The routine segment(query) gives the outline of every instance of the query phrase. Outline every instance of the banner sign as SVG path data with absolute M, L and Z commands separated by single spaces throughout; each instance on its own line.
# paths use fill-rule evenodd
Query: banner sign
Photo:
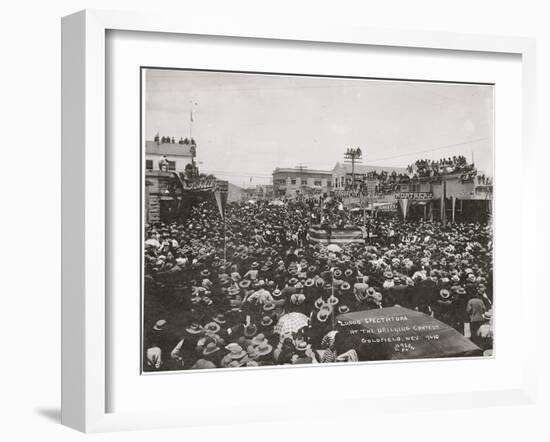
M 215 185 L 215 191 L 224 192 L 228 192 L 228 181 L 222 180 L 216 180 Z
M 216 180 L 210 179 L 200 179 L 196 180 L 184 182 L 184 190 L 193 191 L 207 191 L 214 190 Z
M 416 201 L 422 201 L 429 200 L 433 199 L 433 193 L 431 192 L 401 192 L 395 194 L 395 198 L 398 199 L 404 199 Z
M 228 181 L 216 180 L 214 187 L 214 195 L 218 209 L 222 218 L 226 217 L 225 216 L 225 209 L 227 204 L 228 194 Z

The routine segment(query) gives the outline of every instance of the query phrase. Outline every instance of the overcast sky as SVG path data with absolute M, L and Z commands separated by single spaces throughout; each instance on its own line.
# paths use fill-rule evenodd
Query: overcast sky
M 471 160 L 473 154 L 477 169 L 493 176 L 493 91 L 492 86 L 371 80 L 182 71 L 176 70 L 148 70 L 146 74 L 146 139 L 152 139 L 157 132 L 177 139 L 190 136 L 190 111 L 193 111 L 192 133 L 197 143 L 197 159 L 202 172 L 212 173 L 239 186 L 269 183 L 274 167 L 293 167 L 302 164 L 312 169 L 332 169 L 348 147 L 360 147 L 363 152 L 363 164 L 404 167 L 420 158 L 436 159 L 461 154 Z

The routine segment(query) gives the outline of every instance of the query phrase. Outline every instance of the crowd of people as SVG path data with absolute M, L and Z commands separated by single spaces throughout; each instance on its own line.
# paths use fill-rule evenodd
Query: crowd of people
M 365 242 L 334 247 L 309 242 L 309 226 L 320 219 L 321 208 L 313 201 L 270 205 L 267 201 L 250 204 L 242 202 L 228 204 L 224 220 L 213 201 L 205 200 L 196 203 L 185 217 L 176 223 L 145 226 L 144 265 L 144 371 L 151 371 L 358 361 L 357 351 L 335 325 L 335 317 L 340 314 L 398 305 L 427 314 L 464 333 L 483 351 L 492 350 L 492 233 L 489 226 L 481 223 L 460 223 L 444 225 L 428 222 L 403 222 L 395 217 L 368 219 L 371 235 L 366 235 Z M 361 224 L 363 217 L 350 215 L 347 222 Z
M 174 137 L 166 136 L 161 136 L 157 133 L 154 138 L 154 142 L 158 144 L 176 144 L 176 141 Z M 196 145 L 194 138 L 187 138 L 180 137 L 180 138 L 177 143 L 177 144 L 184 145 Z
M 424 159 L 418 160 L 415 163 L 408 166 L 409 173 L 414 174 L 421 178 L 428 178 L 440 176 L 443 173 L 460 173 L 464 175 L 468 175 L 473 172 L 474 172 L 475 168 L 474 164 L 469 164 L 465 156 L 461 155 L 456 155 L 454 156 L 437 160 Z

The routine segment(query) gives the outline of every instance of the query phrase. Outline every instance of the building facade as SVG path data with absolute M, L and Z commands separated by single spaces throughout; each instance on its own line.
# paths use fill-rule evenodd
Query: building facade
M 352 168 L 352 164 L 348 163 L 337 162 L 332 171 L 332 190 L 342 190 L 349 189 L 352 185 L 355 178 L 355 185 L 366 182 L 370 174 L 374 172 L 379 173 L 385 172 L 385 173 L 390 174 L 394 172 L 397 174 L 402 174 L 406 173 L 406 168 L 356 164 Z
M 407 199 L 405 212 L 401 203 L 401 214 L 405 213 L 407 219 L 419 219 L 441 221 L 484 221 L 492 214 L 492 183 L 488 182 L 480 183 L 474 175 L 466 179 L 460 172 L 428 178 L 421 178 L 417 180 L 411 180 L 408 184 L 408 191 L 406 185 L 402 185 L 401 193 L 396 194 L 396 200 Z
M 189 142 L 185 144 L 181 142 L 164 142 L 160 140 L 147 140 L 145 148 L 145 167 L 147 171 L 151 171 L 160 170 L 159 162 L 164 155 L 168 161 L 168 171 L 184 172 L 187 165 L 192 163 L 195 154 L 196 148 L 195 142 Z
M 308 196 L 328 194 L 331 190 L 332 178 L 332 172 L 327 170 L 320 170 L 305 168 L 276 168 L 273 172 L 273 193 L 274 197 L 292 199 L 301 196 Z

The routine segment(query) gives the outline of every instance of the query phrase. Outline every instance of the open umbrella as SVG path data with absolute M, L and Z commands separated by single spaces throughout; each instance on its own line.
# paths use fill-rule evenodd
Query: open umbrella
M 281 337 L 281 341 L 285 337 L 289 336 L 298 331 L 302 328 L 308 325 L 308 317 L 301 313 L 296 312 L 292 312 L 281 316 L 277 324 L 274 329 Z
M 337 329 L 345 336 L 344 341 L 347 349 L 356 349 L 360 361 L 456 357 L 461 356 L 480 356 L 483 351 L 456 330 L 448 325 L 425 314 L 402 307 L 390 307 L 343 314 L 336 317 Z

